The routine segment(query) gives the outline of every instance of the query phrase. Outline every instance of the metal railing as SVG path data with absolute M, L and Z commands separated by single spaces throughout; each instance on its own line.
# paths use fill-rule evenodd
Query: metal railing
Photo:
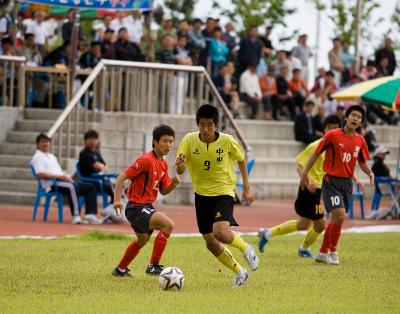
M 1 94 L 0 105 L 5 106 L 16 106 L 18 100 L 17 98 L 21 95 L 17 91 L 21 86 L 19 82 L 21 67 L 26 61 L 25 57 L 9 56 L 0 56 L 0 89 Z
M 83 132 L 88 129 L 89 122 L 95 120 L 96 112 L 102 111 L 149 113 L 194 114 L 199 106 L 205 103 L 209 103 L 221 109 L 224 116 L 228 122 L 229 128 L 228 132 L 234 132 L 246 151 L 246 155 L 251 151 L 250 147 L 204 67 L 175 65 L 139 62 L 132 62 L 112 60 L 102 60 L 91 72 L 63 111 L 48 132 L 48 136 L 56 139 L 57 144 L 56 153 L 59 159 L 66 158 L 76 158 L 76 153 L 72 146 L 73 141 L 76 146 Z

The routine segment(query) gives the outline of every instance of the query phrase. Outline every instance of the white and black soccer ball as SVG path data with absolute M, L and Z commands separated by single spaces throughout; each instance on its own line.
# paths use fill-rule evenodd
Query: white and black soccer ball
M 179 268 L 175 267 L 167 267 L 160 273 L 159 278 L 159 285 L 161 289 L 166 290 L 178 291 L 181 290 L 184 284 L 185 278 L 183 273 Z

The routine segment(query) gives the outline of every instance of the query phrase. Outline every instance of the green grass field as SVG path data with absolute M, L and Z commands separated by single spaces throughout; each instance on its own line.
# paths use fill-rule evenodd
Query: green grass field
M 280 237 L 272 240 L 264 254 L 260 254 L 260 268 L 251 275 L 245 286 L 233 289 L 231 285 L 233 273 L 221 267 L 212 255 L 206 251 L 202 238 L 172 238 L 163 257 L 163 265 L 180 267 L 185 274 L 185 286 L 181 292 L 162 291 L 158 287 L 158 278 L 147 276 L 144 271 L 151 253 L 152 243 L 145 247 L 130 267 L 134 278 L 116 278 L 109 275 L 131 238 L 118 235 L 107 235 L 97 233 L 75 238 L 64 238 L 53 240 L 0 240 L 0 313 L 7 313 L 90 313 L 284 313 L 400 313 L 400 234 L 343 234 L 340 245 L 341 265 L 337 267 L 317 264 L 313 261 L 297 257 L 297 248 L 302 239 L 301 235 Z M 245 262 L 236 249 L 231 249 L 240 262 Z M 247 241 L 256 244 L 256 237 L 246 237 Z

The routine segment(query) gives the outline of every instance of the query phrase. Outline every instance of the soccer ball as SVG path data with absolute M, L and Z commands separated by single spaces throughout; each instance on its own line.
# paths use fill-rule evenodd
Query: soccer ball
M 159 285 L 161 289 L 166 290 L 179 291 L 183 287 L 185 279 L 183 273 L 179 268 L 175 267 L 167 267 L 160 273 L 159 278 Z

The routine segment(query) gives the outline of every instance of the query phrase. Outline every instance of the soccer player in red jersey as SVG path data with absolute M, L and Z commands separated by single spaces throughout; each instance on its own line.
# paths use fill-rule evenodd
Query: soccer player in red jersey
M 149 265 L 147 266 L 146 273 L 150 275 L 158 275 L 162 272 L 162 267 L 159 262 L 167 244 L 167 241 L 174 227 L 173 221 L 165 215 L 157 211 L 152 204 L 156 199 L 159 191 L 163 195 L 170 193 L 180 182 L 178 175 L 171 179 L 168 174 L 168 167 L 167 162 L 163 159 L 171 150 L 175 136 L 174 130 L 170 127 L 166 125 L 159 125 L 153 131 L 153 150 L 141 156 L 117 178 L 114 197 L 114 207 L 119 216 L 123 208 L 121 201 L 121 193 L 124 183 L 127 179 L 131 180 L 128 190 L 128 197 L 129 201 L 125 210 L 125 216 L 130 223 L 136 235 L 137 239 L 128 246 L 124 254 L 117 267 L 112 271 L 112 275 L 117 276 L 130 276 L 128 266 L 136 256 L 144 245 L 149 241 L 153 230 L 160 230 L 155 239 L 152 254 Z
M 337 129 L 327 132 L 315 151 L 311 156 L 308 162 L 301 178 L 300 185 L 303 190 L 308 185 L 308 173 L 318 157 L 324 151 L 326 151 L 326 155 L 323 168 L 326 174 L 324 177 L 322 185 L 322 195 L 326 211 L 332 214 L 331 223 L 326 228 L 322 245 L 319 252 L 315 258 L 317 262 L 335 265 L 339 265 L 339 259 L 337 251 L 337 245 L 341 234 L 341 230 L 348 210 L 353 188 L 352 180 L 357 160 L 361 170 L 369 176 L 371 186 L 374 181 L 374 175 L 367 163 L 369 156 L 367 145 L 363 137 L 355 132 L 365 117 L 365 111 L 361 106 L 355 105 L 348 108 L 345 115 L 345 125 L 343 129 Z

